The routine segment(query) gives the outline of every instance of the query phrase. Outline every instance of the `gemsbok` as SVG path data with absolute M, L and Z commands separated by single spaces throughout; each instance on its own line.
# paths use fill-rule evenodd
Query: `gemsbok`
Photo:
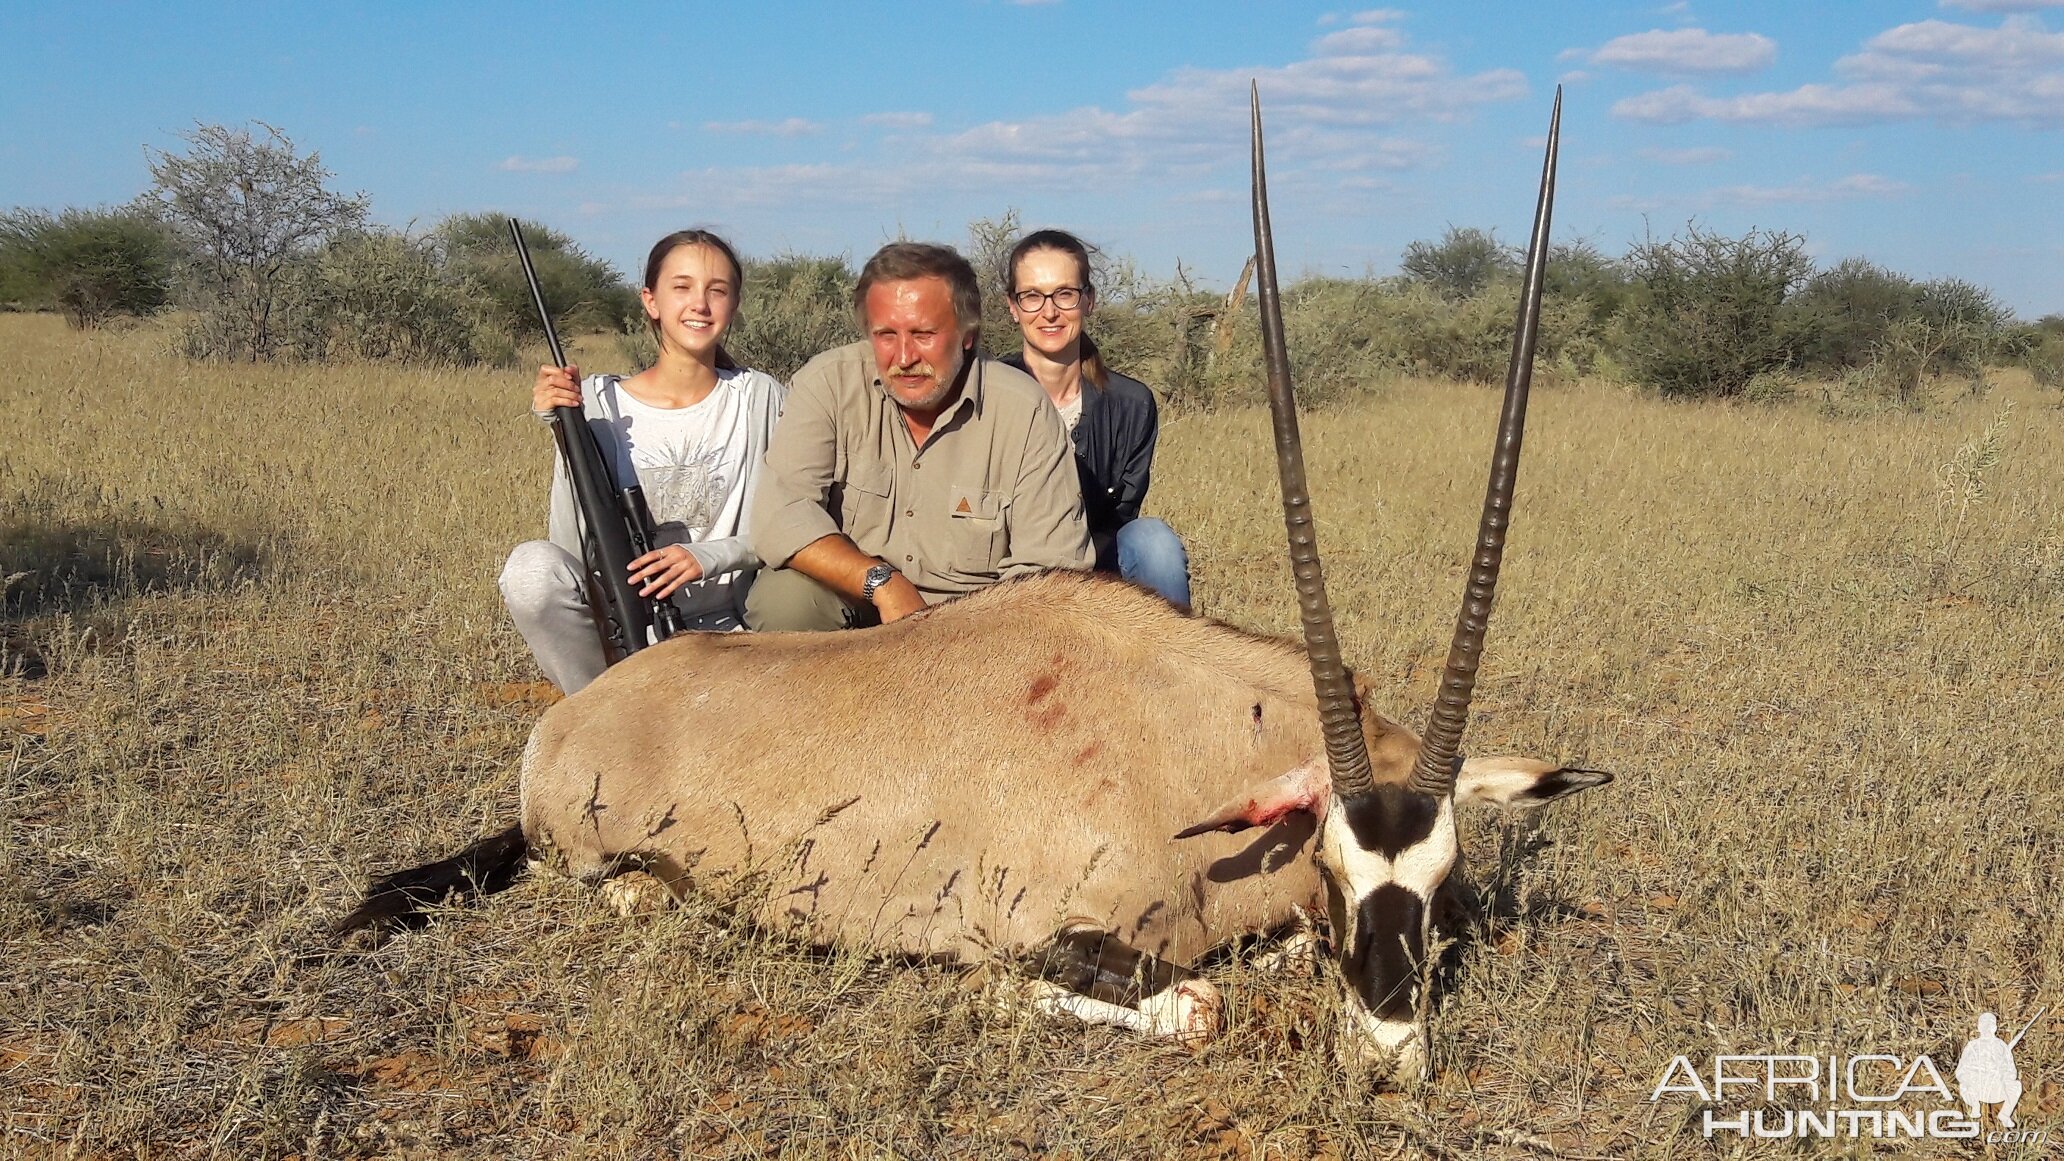
M 528 852 L 551 852 L 575 874 L 597 880 L 636 869 L 676 892 L 750 871 L 763 877 L 756 918 L 819 942 L 970 963 L 1013 961 L 1029 971 L 1015 986 L 1044 1008 L 1159 1034 L 1204 1037 L 1218 1030 L 1221 1006 L 1211 985 L 1182 965 L 1245 934 L 1278 931 L 1322 907 L 1341 988 L 1340 1057 L 1418 1078 L 1430 1068 L 1421 991 L 1434 895 L 1457 861 L 1456 802 L 1533 806 L 1609 780 L 1609 774 L 1529 759 L 1459 755 L 1512 502 L 1542 291 L 1559 137 L 1560 91 L 1551 120 L 1503 409 L 1468 586 L 1428 729 L 1423 737 L 1370 709 L 1376 691 L 1343 665 L 1321 574 L 1286 352 L 1266 196 L 1259 94 L 1252 96 L 1252 182 L 1260 306 L 1285 516 L 1305 636 L 1304 648 L 1182 613 L 1147 591 L 1106 577 L 1054 572 L 1008 582 L 875 629 L 819 634 L 686 634 L 635 654 L 542 715 L 522 757 L 520 823 L 441 862 L 379 878 L 339 931 L 393 921 L 454 890 L 504 883 Z

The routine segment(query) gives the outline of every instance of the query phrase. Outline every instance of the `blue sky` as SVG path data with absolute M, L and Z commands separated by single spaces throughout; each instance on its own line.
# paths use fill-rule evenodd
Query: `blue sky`
M 174 149 L 193 122 L 269 121 L 324 157 L 342 188 L 367 192 L 380 221 L 423 228 L 455 210 L 504 210 L 547 221 L 628 271 L 655 237 L 686 224 L 714 225 L 746 252 L 866 253 L 896 235 L 959 242 L 969 220 L 1017 207 L 1028 225 L 1066 225 L 1159 276 L 1182 264 L 1202 285 L 1228 285 L 1250 247 L 1244 172 L 1247 81 L 1259 79 L 1270 132 L 1271 195 L 1284 272 L 1392 273 L 1403 246 L 1454 223 L 1523 239 L 1552 89 L 1567 86 L 1558 238 L 1588 237 L 1609 252 L 1692 221 L 1733 234 L 1755 226 L 1801 232 L 1822 264 L 1858 254 L 1917 277 L 1961 276 L 1991 288 L 2026 318 L 2064 309 L 2064 0 L 1885 0 L 1881 2 L 1411 3 L 1377 10 L 1308 4 L 959 1 L 877 5 L 823 4 L 10 4 L 0 11 L 0 36 L 17 62 L 0 79 L 0 207 L 122 202 L 147 186 L 146 149 Z

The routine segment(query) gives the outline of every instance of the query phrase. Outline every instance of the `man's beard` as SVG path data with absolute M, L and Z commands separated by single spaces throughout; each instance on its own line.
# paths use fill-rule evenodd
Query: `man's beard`
M 948 400 L 959 387 L 963 375 L 968 368 L 970 360 L 962 359 L 952 378 L 942 379 L 930 363 L 924 363 L 908 368 L 898 368 L 896 374 L 925 374 L 933 379 L 933 387 L 915 401 L 892 391 L 892 397 L 903 410 L 922 413 L 935 412 Z

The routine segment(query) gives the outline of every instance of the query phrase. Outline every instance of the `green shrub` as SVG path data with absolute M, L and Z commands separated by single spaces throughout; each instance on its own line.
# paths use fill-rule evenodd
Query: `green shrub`
M 146 213 L 127 208 L 92 210 L 68 209 L 56 216 L 34 211 L 19 210 L 0 216 L 0 299 L 19 309 L 57 309 L 74 328 L 98 327 L 116 316 L 148 317 L 167 305 L 178 246 L 168 230 Z
M 843 258 L 784 255 L 773 258 L 746 261 L 745 294 L 728 347 L 742 364 L 758 367 L 785 380 L 816 354 L 861 338 L 850 300 L 858 276 Z
M 609 263 L 589 255 L 567 236 L 540 223 L 523 221 L 523 231 L 544 300 L 560 335 L 626 330 L 643 317 L 636 288 Z M 543 343 L 543 330 L 503 215 L 481 213 L 453 215 L 440 222 L 431 235 L 450 273 L 479 297 L 481 315 L 516 343 Z
M 336 239 L 298 273 L 289 309 L 288 339 L 292 356 L 313 360 L 379 360 L 452 365 L 513 361 L 515 349 L 482 312 L 477 297 L 444 270 L 434 246 L 392 231 L 365 231 Z
M 1583 309 L 1595 327 L 1601 328 L 1626 307 L 1633 293 L 1632 279 L 1624 262 L 1606 256 L 1589 240 L 1552 244 L 1545 279 L 1545 302 Z
M 1406 246 L 1399 265 L 1406 281 L 1425 287 L 1443 298 L 1453 301 L 1473 297 L 1486 291 L 1494 281 L 1518 272 L 1521 257 L 1513 248 L 1497 241 L 1493 231 L 1449 226 L 1438 242 L 1414 241 Z
M 1319 405 L 1351 398 L 1392 377 L 1405 373 L 1502 383 L 1509 365 L 1519 294 L 1517 281 L 1506 279 L 1469 298 L 1451 302 L 1427 286 L 1405 282 L 1318 278 L 1299 281 L 1283 292 L 1284 330 L 1291 357 L 1291 373 L 1300 401 Z M 1135 323 L 1135 332 L 1156 335 L 1166 348 L 1188 352 L 1188 362 L 1175 359 L 1168 394 L 1177 405 L 1211 406 L 1258 401 L 1266 389 L 1257 307 L 1251 304 L 1222 320 L 1222 307 L 1213 296 L 1193 296 L 1185 303 L 1162 303 Z M 1537 375 L 1582 374 L 1593 368 L 1601 350 L 1599 330 L 1581 299 L 1544 300 L 1536 356 Z M 1223 345 L 1205 341 L 1215 327 L 1230 325 L 1230 337 Z M 1104 343 L 1107 352 L 1124 349 L 1118 343 Z
M 1915 317 L 1927 325 L 1928 345 L 1932 351 L 1925 368 L 1930 373 L 1965 376 L 1974 383 L 1982 383 L 1984 366 L 1998 358 L 2007 347 L 2012 313 L 1989 291 L 1961 279 L 1945 278 L 1919 284 Z
M 1874 359 L 1889 327 L 1916 312 L 1921 292 L 1913 280 L 1860 258 L 1849 258 L 1811 277 L 1788 305 L 1799 341 L 1795 356 L 1800 366 L 1833 374 L 1864 366 Z
M 2022 326 L 2013 347 L 2013 356 L 2027 368 L 2037 383 L 2049 387 L 2064 387 L 2064 315 L 2048 315 L 2032 324 Z
M 1797 374 L 1788 370 L 1776 370 L 1759 373 L 1750 380 L 1740 397 L 1746 402 L 1760 404 L 1774 404 L 1790 402 L 1800 395 L 1801 380 Z
M 1793 319 L 1785 310 L 1787 297 L 1812 273 L 1801 235 L 1755 230 L 1735 239 L 1692 226 L 1682 236 L 1664 241 L 1648 240 L 1631 248 L 1628 261 L 1640 290 L 1633 308 L 1619 318 L 1617 348 L 1634 379 L 1669 396 L 1733 396 L 1741 394 L 1756 375 L 1787 366 L 1798 340 Z
M 47 309 L 51 306 L 35 267 L 32 239 L 50 216 L 42 211 L 17 208 L 0 213 L 0 309 L 13 311 Z
M 1011 249 L 1025 232 L 1019 211 L 1010 207 L 998 218 L 975 219 L 969 223 L 967 245 L 962 252 L 974 269 L 980 286 L 982 306 L 982 349 L 993 356 L 1007 355 L 1022 349 L 1021 335 L 1009 311 L 1005 291 L 1006 263 Z

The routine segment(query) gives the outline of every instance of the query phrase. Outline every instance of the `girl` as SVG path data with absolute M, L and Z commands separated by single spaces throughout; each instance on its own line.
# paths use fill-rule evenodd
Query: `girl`
M 740 630 L 746 593 L 761 563 L 746 539 L 752 492 L 785 390 L 771 375 L 739 368 L 722 346 L 742 293 L 742 269 L 732 248 L 714 233 L 686 229 L 659 240 L 646 261 L 640 299 L 660 350 L 655 365 L 633 376 L 595 375 L 582 382 L 578 367 L 541 367 L 534 383 L 532 412 L 544 419 L 558 406 L 581 407 L 620 486 L 641 485 L 658 529 L 658 547 L 630 563 L 630 578 L 648 596 L 673 600 L 691 630 Z M 501 573 L 500 586 L 509 613 L 549 680 L 570 696 L 603 671 L 607 661 L 588 606 L 574 498 L 563 462 L 555 455 L 547 540 L 518 544 Z
M 1025 235 L 1011 250 L 1003 276 L 1010 310 L 1023 335 L 1024 351 L 1005 360 L 1037 378 L 1062 416 L 1073 441 L 1085 510 L 1098 568 L 1148 587 L 1185 611 L 1190 605 L 1188 562 L 1181 540 L 1163 520 L 1141 517 L 1158 431 L 1157 407 L 1151 391 L 1141 382 L 1107 369 L 1083 325 L 1095 306 L 1088 245 L 1068 232 L 1050 229 Z

